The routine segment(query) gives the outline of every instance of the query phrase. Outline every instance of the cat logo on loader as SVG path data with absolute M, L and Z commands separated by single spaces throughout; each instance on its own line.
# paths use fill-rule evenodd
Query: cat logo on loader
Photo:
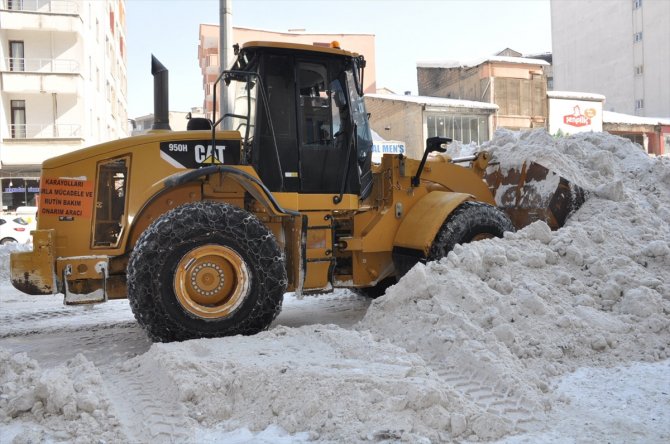
M 324 292 L 339 287 L 356 287 L 373 297 L 378 296 L 417 263 L 440 259 L 458 244 L 502 235 L 508 231 L 539 218 L 558 226 L 575 207 L 574 189 L 538 165 L 515 170 L 511 188 L 508 176 L 488 170 L 488 152 L 456 160 L 444 154 L 447 138 L 428 138 L 423 159 L 410 159 L 401 154 L 384 154 L 380 165 L 371 165 L 372 140 L 363 98 L 364 57 L 338 48 L 270 42 L 251 42 L 237 48 L 234 66 L 220 75 L 214 87 L 227 87 L 234 100 L 234 111 L 217 119 L 190 119 L 187 131 L 171 132 L 168 120 L 167 71 L 154 57 L 152 61 L 157 109 L 153 129 L 147 134 L 109 142 L 46 160 L 42 167 L 41 194 L 78 193 L 80 213 L 69 217 L 44 204 L 38 211 L 38 229 L 33 232 L 33 250 L 11 254 L 11 281 L 16 288 L 31 295 L 64 293 L 66 304 L 102 302 L 110 298 L 128 298 L 136 318 L 154 341 L 165 341 L 255 333 L 267 328 L 280 311 L 284 292 Z M 532 194 L 534 182 L 548 178 L 556 181 L 558 191 L 547 197 L 519 200 L 521 193 Z M 510 191 L 502 194 L 512 218 L 495 203 L 496 186 Z M 195 162 L 198 147 L 218 147 L 206 152 L 204 162 Z M 216 130 L 225 118 L 234 130 Z M 225 157 L 218 154 L 219 147 L 225 147 Z

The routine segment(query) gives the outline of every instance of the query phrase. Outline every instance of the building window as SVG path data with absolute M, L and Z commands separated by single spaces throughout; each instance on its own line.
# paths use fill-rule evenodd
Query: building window
M 19 10 L 19 11 L 24 9 L 23 4 L 23 0 L 7 0 L 7 8 L 10 10 Z
M 488 116 L 451 115 L 431 112 L 426 114 L 427 133 L 427 137 L 448 137 L 460 141 L 465 144 L 473 143 L 480 144 L 489 140 L 488 135 Z
M 25 100 L 10 100 L 11 116 L 11 138 L 24 139 L 26 138 L 26 117 Z
M 1 179 L 2 197 L 2 207 L 3 211 L 16 211 L 17 208 L 23 206 L 36 206 L 36 196 L 39 192 L 39 178 L 15 177 Z
M 114 12 L 110 10 L 109 12 L 110 30 L 112 35 L 114 35 L 115 31 L 115 21 Z
M 641 8 L 642 4 L 642 0 L 633 0 L 633 9 L 636 9 Z
M 642 134 L 634 134 L 630 133 L 632 134 L 620 134 L 618 135 L 629 140 L 632 142 L 637 144 L 642 148 L 644 144 L 644 142 Z
M 644 103 L 643 99 L 639 99 L 635 101 L 635 106 L 637 110 L 645 108 L 644 107 Z
M 642 36 L 643 38 L 642 32 L 638 32 L 634 34 L 634 42 L 638 42 L 642 41 Z
M 22 41 L 9 41 L 9 71 L 25 71 L 25 66 L 24 42 Z
M 643 65 L 639 65 L 635 67 L 635 75 L 642 75 L 643 73 Z

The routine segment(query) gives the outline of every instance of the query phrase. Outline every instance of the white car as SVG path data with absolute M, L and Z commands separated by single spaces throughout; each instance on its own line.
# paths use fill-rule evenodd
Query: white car
M 3 245 L 14 242 L 23 243 L 27 243 L 31 242 L 30 230 L 34 228 L 23 218 L 19 216 L 14 216 L 0 215 L 0 245 Z

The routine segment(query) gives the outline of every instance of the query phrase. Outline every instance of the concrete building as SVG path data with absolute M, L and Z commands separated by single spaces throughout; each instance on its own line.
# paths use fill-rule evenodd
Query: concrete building
M 426 138 L 436 136 L 447 137 L 466 143 L 482 143 L 489 140 L 493 130 L 493 118 L 498 108 L 496 104 L 433 97 L 381 94 L 366 94 L 364 98 L 367 110 L 370 114 L 370 124 L 373 130 L 386 140 L 396 140 L 405 142 L 405 155 L 411 158 L 420 159 L 424 152 Z
M 605 111 L 603 118 L 603 129 L 604 131 L 624 137 L 640 145 L 641 148 L 650 155 L 664 156 L 670 155 L 670 119 L 649 118 L 612 112 Z
M 233 42 L 242 46 L 245 42 L 258 41 L 273 41 L 322 46 L 330 46 L 331 42 L 335 41 L 339 42 L 341 48 L 348 51 L 364 55 L 366 60 L 366 65 L 363 84 L 365 93 L 376 93 L 375 50 L 375 36 L 371 34 L 323 34 L 307 33 L 303 31 L 287 32 L 276 32 L 237 27 L 233 27 L 232 36 Z M 206 114 L 211 117 L 213 102 L 213 85 L 221 70 L 219 60 L 219 25 L 200 24 L 200 41 L 198 49 L 198 56 L 203 77 L 204 102 L 203 106 Z
M 493 128 L 523 129 L 541 127 L 546 127 L 547 105 L 547 84 L 544 68 L 550 64 L 542 59 L 531 59 L 513 55 L 509 56 L 493 56 L 462 63 L 450 61 L 444 62 L 417 62 L 418 95 L 484 102 L 497 105 L 498 110 L 493 120 Z
M 605 1 L 551 0 L 551 7 L 554 89 L 597 93 L 607 96 L 606 111 L 649 117 L 670 117 L 670 0 L 609 0 Z
M 39 0 L 0 0 L 0 172 L 2 192 L 0 209 L 7 210 L 34 203 L 34 195 L 39 189 L 40 164 L 47 158 L 67 153 L 89 145 L 126 136 L 128 131 L 127 120 L 127 92 L 125 1 Z

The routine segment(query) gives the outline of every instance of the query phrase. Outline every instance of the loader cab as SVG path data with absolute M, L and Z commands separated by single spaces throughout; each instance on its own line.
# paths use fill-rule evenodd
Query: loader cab
M 363 98 L 362 81 L 364 58 L 338 49 L 303 45 L 254 42 L 246 44 L 239 52 L 231 73 L 247 72 L 254 75 L 231 75 L 228 87 L 234 103 L 232 128 L 240 131 L 245 139 L 245 162 L 254 166 L 263 182 L 272 191 L 279 192 L 355 194 L 365 199 L 372 187 L 371 162 L 372 140 Z

